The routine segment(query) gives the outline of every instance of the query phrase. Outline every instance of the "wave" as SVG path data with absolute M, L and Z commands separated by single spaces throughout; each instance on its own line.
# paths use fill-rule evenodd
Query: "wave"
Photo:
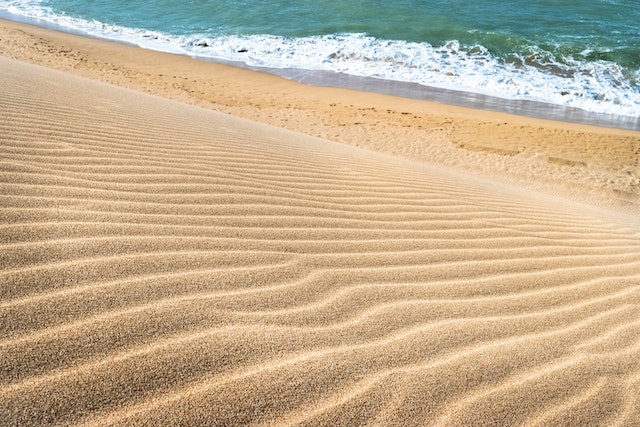
M 519 51 L 499 58 L 482 45 L 467 46 L 454 39 L 438 47 L 427 43 L 380 39 L 361 33 L 352 33 L 299 37 L 285 37 L 266 34 L 250 35 L 174 34 L 108 24 L 95 20 L 86 20 L 59 14 L 33 0 L 11 1 L 4 9 L 4 15 L 16 19 L 35 21 L 36 24 L 137 45 L 143 48 L 186 55 L 205 60 L 232 62 L 251 67 L 267 68 L 273 71 L 295 69 L 341 73 L 355 76 L 413 83 L 436 88 L 470 92 L 512 100 L 528 100 L 582 109 L 590 112 L 628 116 L 640 116 L 640 86 L 637 81 L 640 70 L 630 70 L 614 62 L 600 59 L 592 60 L 588 50 L 579 58 L 554 53 L 536 46 L 521 47 Z

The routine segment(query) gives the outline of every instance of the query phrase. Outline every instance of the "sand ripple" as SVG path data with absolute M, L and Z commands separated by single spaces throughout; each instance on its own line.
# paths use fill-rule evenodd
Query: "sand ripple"
M 1 221 L 0 228 L 0 425 L 139 425 L 305 425 L 516 425 L 637 425 L 640 420 L 640 226 L 639 219 L 580 205 L 454 172 L 349 147 L 0 58 Z

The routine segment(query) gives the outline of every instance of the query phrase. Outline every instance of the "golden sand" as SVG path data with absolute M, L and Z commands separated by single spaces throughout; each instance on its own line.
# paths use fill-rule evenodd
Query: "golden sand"
M 207 69 L 221 73 L 187 87 L 233 81 L 230 68 L 190 60 L 142 51 L 137 58 L 128 56 L 129 47 L 61 35 L 48 40 L 43 31 L 12 23 L 1 32 L 40 39 L 19 49 L 3 34 L 0 62 L 0 186 L 0 425 L 571 425 L 639 425 L 640 416 L 640 219 L 633 211 L 637 190 L 594 193 L 593 173 L 631 167 L 623 143 L 637 143 L 637 133 L 547 122 L 538 135 L 565 135 L 567 144 L 558 146 L 530 137 L 537 156 L 584 162 L 584 167 L 486 151 L 489 145 L 508 151 L 511 146 L 489 138 L 489 129 L 507 117 L 375 95 L 308 87 L 257 72 L 235 102 L 230 88 L 227 103 L 216 97 L 215 106 L 229 115 L 7 58 L 21 55 L 93 77 L 102 68 L 105 79 L 138 88 L 141 70 L 190 63 L 179 78 Z M 558 173 L 530 180 L 548 192 L 542 193 L 443 166 L 450 148 L 470 161 L 462 166 L 496 177 L 507 176 L 520 159 L 532 171 Z M 360 120 L 373 120 L 386 130 L 377 133 L 350 125 L 334 135 L 331 120 L 355 114 L 365 100 L 369 105 Z M 239 118 L 240 113 L 282 125 L 288 116 L 293 129 L 304 129 L 304 118 L 317 125 L 308 132 L 381 150 L 377 152 Z M 558 197 L 563 168 L 574 172 L 584 192 L 576 198 L 597 201 L 598 207 Z M 206 106 L 204 98 L 162 87 L 167 81 L 151 76 L 148 91 Z M 454 148 L 453 135 L 486 119 L 487 135 L 458 135 L 462 144 L 480 149 Z M 268 106 L 246 105 L 253 89 L 255 100 L 284 88 L 291 91 Z M 111 56 L 116 72 L 81 60 L 111 54 L 110 48 L 123 54 Z M 592 154 L 589 138 L 612 142 L 609 157 Z M 447 117 L 452 121 L 442 134 L 424 127 Z M 508 116 L 510 125 L 538 127 L 542 122 Z M 94 49 L 62 52 L 67 39 Z M 49 56 L 36 54 L 44 46 L 57 46 Z M 411 109 L 421 120 L 404 117 L 402 109 Z M 434 162 L 418 161 L 433 152 Z

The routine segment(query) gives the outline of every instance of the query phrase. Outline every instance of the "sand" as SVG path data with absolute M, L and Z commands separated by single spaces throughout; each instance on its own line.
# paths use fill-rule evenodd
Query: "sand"
M 542 121 L 343 90 L 307 87 L 273 76 L 7 23 L 0 25 L 0 186 L 0 425 L 637 425 L 640 419 L 640 220 L 637 212 L 636 148 L 638 133 Z M 513 147 L 499 135 L 511 135 L 514 146 L 527 143 L 527 155 L 508 153 Z M 597 186 L 600 174 L 613 183 L 610 187 Z M 441 131 L 428 127 L 446 119 Z M 210 92 L 189 93 L 208 84 Z M 462 157 L 447 160 L 448 150 Z M 575 180 L 562 183 L 565 172 Z M 113 68 L 100 61 L 109 57 Z

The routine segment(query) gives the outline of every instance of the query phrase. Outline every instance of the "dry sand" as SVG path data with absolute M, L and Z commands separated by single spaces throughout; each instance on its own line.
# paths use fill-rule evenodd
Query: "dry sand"
M 617 168 L 631 168 L 637 161 L 628 145 L 639 143 L 637 133 L 529 120 L 349 91 L 311 88 L 271 76 L 142 51 L 129 47 L 53 33 L 16 24 L 2 24 L 0 68 L 1 217 L 0 222 L 0 425 L 139 425 L 639 425 L 640 416 L 640 217 L 633 213 L 637 187 L 611 193 L 595 190 L 594 174 L 607 172 L 614 182 Z M 210 84 L 216 109 L 285 124 L 330 138 L 401 154 L 395 156 L 330 141 L 6 58 L 16 56 L 94 77 L 138 88 L 143 68 L 148 70 L 149 91 L 203 105 L 206 97 L 188 94 L 195 87 Z M 446 164 L 446 149 L 461 155 L 468 169 L 518 182 L 515 159 L 533 171 L 554 173 L 528 180 L 550 193 L 563 194 L 563 186 L 552 186 L 566 167 L 575 173 L 576 198 L 598 202 L 596 207 L 432 164 Z M 536 159 L 502 153 L 511 146 L 489 136 L 506 121 L 515 140 L 531 142 Z M 176 81 L 209 72 L 209 77 L 174 89 L 152 72 L 192 64 L 176 74 Z M 358 114 L 379 132 L 331 122 Z M 115 72 L 95 58 L 111 55 Z M 260 102 L 271 92 L 271 105 L 250 105 L 248 99 Z M 448 117 L 442 131 L 425 128 Z M 21 37 L 34 37 L 37 42 L 11 45 Z M 545 135 L 567 143 L 555 146 Z

